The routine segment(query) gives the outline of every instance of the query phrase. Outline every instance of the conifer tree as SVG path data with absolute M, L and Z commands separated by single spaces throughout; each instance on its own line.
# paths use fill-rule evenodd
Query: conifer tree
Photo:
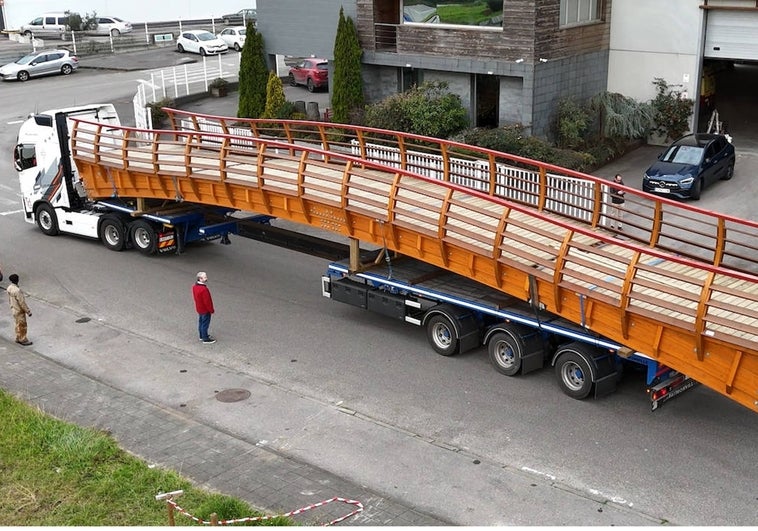
M 272 119 L 279 118 L 280 114 L 286 103 L 286 99 L 281 79 L 278 76 L 275 71 L 271 70 L 269 75 L 266 92 L 266 104 L 263 118 Z
M 333 72 L 331 73 L 333 121 L 339 123 L 349 123 L 351 111 L 364 107 L 363 83 L 361 73 L 361 61 L 362 51 L 355 26 L 351 18 L 344 15 L 343 7 L 339 13 L 339 18 L 333 54 Z
M 246 39 L 241 54 L 239 76 L 239 104 L 237 116 L 243 118 L 260 118 L 265 110 L 268 73 L 264 52 L 264 44 L 262 35 L 257 32 L 252 21 L 248 21 L 246 28 Z

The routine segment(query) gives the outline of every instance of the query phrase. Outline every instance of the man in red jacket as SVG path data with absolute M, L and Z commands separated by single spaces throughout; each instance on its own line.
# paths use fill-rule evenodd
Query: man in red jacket
M 193 286 L 192 291 L 196 309 L 199 317 L 198 324 L 198 328 L 200 341 L 206 344 L 211 344 L 216 342 L 215 338 L 211 337 L 208 332 L 212 314 L 214 313 L 213 301 L 209 289 L 206 284 L 208 279 L 206 272 L 201 271 L 197 273 L 197 278 L 196 282 Z

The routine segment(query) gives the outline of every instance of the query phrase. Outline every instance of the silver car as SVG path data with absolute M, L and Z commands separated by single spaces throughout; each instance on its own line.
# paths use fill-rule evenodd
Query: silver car
M 16 79 L 20 81 L 25 81 L 32 77 L 54 74 L 59 74 L 68 75 L 78 68 L 78 58 L 67 50 L 56 50 L 42 51 L 24 56 L 16 61 L 0 67 L 0 78 L 5 81 Z

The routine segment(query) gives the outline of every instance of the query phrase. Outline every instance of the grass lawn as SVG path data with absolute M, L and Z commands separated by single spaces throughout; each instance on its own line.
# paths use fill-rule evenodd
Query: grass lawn
M 188 512 L 197 517 L 209 521 L 213 512 L 221 519 L 262 516 L 245 502 L 198 488 L 174 472 L 150 467 L 146 463 L 122 450 L 110 436 L 96 430 L 84 428 L 57 420 L 0 390 L 0 522 L 5 526 L 168 526 L 166 502 L 154 500 L 157 493 L 183 490 L 184 494 L 175 501 Z M 291 520 L 278 517 L 259 523 L 253 522 L 246 525 L 294 525 Z M 176 525 L 198 525 L 186 516 L 176 513 Z

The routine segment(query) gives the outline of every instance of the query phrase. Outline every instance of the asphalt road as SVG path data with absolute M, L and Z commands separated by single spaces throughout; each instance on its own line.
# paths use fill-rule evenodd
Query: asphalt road
M 83 70 L 72 76 L 0 85 L 4 105 L 0 111 L 0 172 L 7 177 L 0 185 L 0 231 L 3 272 L 19 271 L 32 302 L 72 314 L 91 317 L 112 333 L 150 338 L 158 357 L 165 348 L 186 351 L 189 359 L 207 361 L 208 372 L 219 366 L 241 372 L 327 410 L 337 407 L 352 411 L 355 421 L 337 429 L 317 414 L 293 429 L 286 421 L 259 410 L 254 418 L 222 418 L 194 389 L 166 389 L 150 398 L 173 407 L 177 392 L 198 417 L 233 431 L 236 425 L 255 422 L 259 437 L 281 453 L 319 466 L 462 524 L 580 525 L 601 523 L 556 500 L 554 512 L 528 513 L 531 495 L 549 506 L 554 492 L 569 493 L 577 500 L 599 500 L 621 517 L 614 524 L 754 525 L 757 513 L 758 459 L 754 458 L 758 428 L 757 415 L 708 390 L 698 387 L 652 415 L 648 408 L 642 375 L 628 374 L 615 394 L 601 400 L 573 401 L 561 394 L 549 369 L 519 378 L 507 378 L 492 370 L 482 350 L 447 359 L 433 354 L 421 330 L 321 298 L 319 282 L 327 264 L 322 260 L 236 237 L 231 246 L 204 244 L 191 247 L 184 255 L 147 258 L 135 252 L 110 253 L 97 242 L 70 237 L 49 238 L 21 219 L 17 185 L 10 157 L 19 120 L 32 110 L 90 102 L 94 93 L 129 109 L 136 81 L 148 73 Z M 81 347 L 76 329 L 61 323 L 58 338 L 47 338 L 45 355 L 96 373 L 99 378 L 139 394 L 153 384 L 149 366 L 138 376 L 127 374 L 128 344 L 122 346 L 125 358 L 115 367 L 102 367 L 97 342 Z M 188 291 L 198 269 L 208 270 L 218 309 L 211 329 L 220 340 L 211 350 L 196 343 L 194 314 Z M 751 171 L 740 162 L 734 180 L 709 190 L 700 203 L 707 208 L 725 207 L 754 216 Z M 646 148 L 597 173 L 606 177 L 622 169 L 631 187 L 656 148 Z M 357 423 L 368 423 L 386 433 L 406 436 L 395 446 L 379 444 L 391 438 L 368 439 Z M 518 476 L 535 486 L 531 493 L 512 479 Z M 440 448 L 449 450 L 448 457 L 429 463 Z M 12 335 L 7 317 L 3 317 L 2 336 Z

